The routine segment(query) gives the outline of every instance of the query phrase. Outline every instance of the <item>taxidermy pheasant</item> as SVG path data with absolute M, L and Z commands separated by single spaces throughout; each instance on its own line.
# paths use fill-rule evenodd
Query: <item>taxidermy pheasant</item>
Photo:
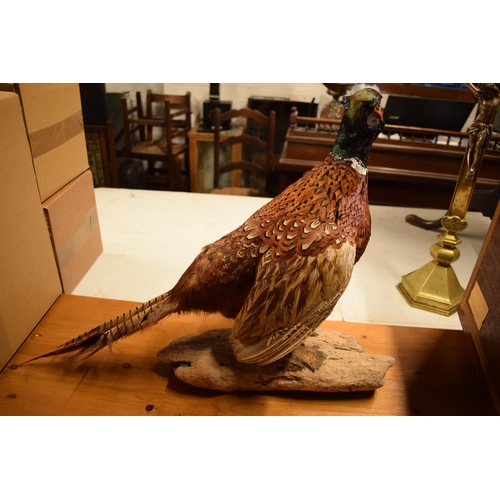
M 47 357 L 75 351 L 89 356 L 118 340 L 156 323 L 167 315 L 186 312 L 218 312 L 235 320 L 230 337 L 231 346 L 238 361 L 251 364 L 266 365 L 283 357 L 295 349 L 329 316 L 348 284 L 355 264 L 364 252 L 370 236 L 371 226 L 367 188 L 367 161 L 373 142 L 383 128 L 383 116 L 380 107 L 381 94 L 370 88 L 365 88 L 344 99 L 344 114 L 333 150 L 325 160 L 257 211 L 238 228 L 204 248 L 170 291 L 63 344 L 59 348 L 40 357 Z

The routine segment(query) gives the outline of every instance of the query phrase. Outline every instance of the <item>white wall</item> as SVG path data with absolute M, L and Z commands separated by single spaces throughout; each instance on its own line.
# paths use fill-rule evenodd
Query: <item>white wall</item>
M 321 83 L 220 83 L 220 94 L 221 100 L 232 101 L 233 108 L 240 108 L 246 106 L 249 96 L 274 97 L 281 97 L 299 101 L 310 102 L 314 98 L 320 112 L 325 105 L 331 101 L 331 97 L 327 94 L 326 89 Z M 190 90 L 192 98 L 193 119 L 202 115 L 202 103 L 209 98 L 209 83 L 158 83 L 154 84 L 142 83 L 106 83 L 107 92 L 116 92 L 131 91 L 131 96 L 135 101 L 135 91 L 141 91 L 144 100 L 147 89 L 151 89 L 155 92 L 169 94 L 183 94 Z

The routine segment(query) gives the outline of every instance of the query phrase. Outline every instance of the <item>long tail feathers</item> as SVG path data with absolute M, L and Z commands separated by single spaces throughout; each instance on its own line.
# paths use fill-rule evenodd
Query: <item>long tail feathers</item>
M 124 314 L 93 328 L 61 345 L 55 350 L 31 359 L 16 366 L 17 367 L 39 359 L 76 351 L 74 357 L 86 354 L 83 359 L 90 357 L 98 351 L 107 346 L 111 348 L 112 344 L 116 341 L 143 329 L 144 327 L 152 325 L 164 317 L 174 312 L 174 307 L 169 301 L 170 293 L 166 293 L 151 300 Z

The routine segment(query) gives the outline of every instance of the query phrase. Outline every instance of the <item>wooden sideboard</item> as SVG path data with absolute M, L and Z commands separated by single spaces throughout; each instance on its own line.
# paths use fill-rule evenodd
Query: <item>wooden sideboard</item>
M 409 127 L 401 127 L 386 125 L 383 135 L 374 142 L 368 162 L 369 172 L 369 195 L 370 203 L 384 205 L 447 209 L 451 200 L 466 148 L 467 133 Z M 302 117 L 292 113 L 284 147 L 278 165 L 280 191 L 299 178 L 304 172 L 321 163 L 330 152 L 336 139 L 336 133 L 333 129 L 341 123 L 337 120 Z M 482 211 L 483 201 L 482 195 L 498 199 L 498 188 L 500 181 L 500 136 L 494 135 L 491 144 L 493 148 L 486 151 L 476 188 L 478 202 L 471 202 L 471 210 Z M 496 203 L 488 203 L 490 213 L 485 215 L 492 216 Z

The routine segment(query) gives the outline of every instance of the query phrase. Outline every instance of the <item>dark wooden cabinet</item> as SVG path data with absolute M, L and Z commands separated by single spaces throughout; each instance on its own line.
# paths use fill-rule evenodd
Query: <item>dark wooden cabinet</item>
M 500 415 L 500 203 L 496 211 L 458 311 L 459 316 L 464 330 L 469 336 L 473 350 L 477 355 L 476 361 L 480 372 L 484 377 L 485 386 L 491 397 L 497 411 Z
M 369 171 L 369 198 L 371 204 L 443 209 L 448 209 L 454 191 L 464 156 L 468 137 L 467 133 L 446 131 L 435 124 L 433 129 L 416 127 L 414 123 L 386 125 L 384 132 L 387 138 L 381 135 L 374 143 L 368 163 Z M 310 118 L 297 109 L 290 117 L 290 123 L 278 165 L 279 185 L 280 191 L 300 177 L 305 171 L 322 162 L 332 149 L 336 137 L 334 120 Z M 469 211 L 479 211 L 488 216 L 493 216 L 500 190 L 500 136 L 495 135 L 490 148 L 486 153 Z M 377 84 L 384 95 L 405 97 L 412 99 L 433 100 L 445 102 L 466 103 L 471 106 L 476 102 L 475 95 L 463 84 L 425 84 L 395 83 L 391 84 Z
M 369 173 L 369 198 L 371 204 L 428 208 L 448 209 L 458 177 L 466 149 L 467 134 L 411 127 L 386 126 L 384 132 L 400 136 L 399 140 L 388 138 L 376 138 L 368 161 Z M 278 166 L 280 192 L 296 180 L 306 171 L 321 163 L 331 151 L 336 138 L 336 132 L 323 131 L 320 127 L 336 125 L 334 121 L 330 120 L 292 116 L 285 142 Z M 482 212 L 489 216 L 493 216 L 493 211 L 486 214 L 482 208 L 484 204 L 482 195 L 498 196 L 497 189 L 500 182 L 500 137 L 495 135 L 492 144 L 493 148 L 486 151 L 476 187 L 478 195 L 471 203 L 470 210 Z M 458 139 L 462 139 L 461 145 L 455 145 Z M 446 136 L 452 138 L 447 144 Z

